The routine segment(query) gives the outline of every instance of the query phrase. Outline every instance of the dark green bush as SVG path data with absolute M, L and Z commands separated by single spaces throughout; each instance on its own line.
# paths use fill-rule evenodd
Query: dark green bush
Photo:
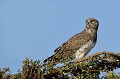
M 41 63 L 40 60 L 33 61 L 28 58 L 25 59 L 22 64 L 22 71 L 18 70 L 18 73 L 14 74 L 11 74 L 9 68 L 0 68 L 0 79 L 120 79 L 120 74 L 117 74 L 117 75 L 112 71 L 119 68 L 120 68 L 120 54 L 108 52 L 102 51 L 104 52 L 99 52 L 87 57 L 81 59 L 75 62 L 65 63 L 65 61 L 63 66 L 61 66 L 57 67 L 53 65 L 51 65 L 52 62 L 45 63 Z M 102 72 L 106 72 L 106 75 L 101 75 Z

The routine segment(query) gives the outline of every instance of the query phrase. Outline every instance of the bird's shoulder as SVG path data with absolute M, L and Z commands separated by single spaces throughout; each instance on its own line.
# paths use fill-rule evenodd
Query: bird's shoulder
M 81 47 L 82 45 L 86 43 L 91 39 L 91 35 L 90 34 L 86 32 L 86 30 L 81 31 L 83 32 L 78 33 L 73 36 L 68 40 L 66 45 L 69 47 L 70 47 L 73 46 L 71 47 L 77 46 Z
M 73 36 L 66 42 L 62 44 L 57 48 L 53 51 L 56 53 L 60 53 L 64 51 L 65 52 L 66 51 L 70 51 L 75 49 L 79 49 L 79 48 L 83 46 L 81 45 L 83 45 L 89 41 L 90 39 L 91 38 L 89 33 L 87 33 L 84 29 L 82 32 L 78 33 Z

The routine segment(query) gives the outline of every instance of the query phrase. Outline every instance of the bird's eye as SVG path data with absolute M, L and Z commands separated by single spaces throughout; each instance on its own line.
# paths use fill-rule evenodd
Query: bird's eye
M 90 24 L 89 23 L 86 19 L 86 24 Z
M 92 19 L 91 23 L 95 23 L 94 19 L 93 21 Z

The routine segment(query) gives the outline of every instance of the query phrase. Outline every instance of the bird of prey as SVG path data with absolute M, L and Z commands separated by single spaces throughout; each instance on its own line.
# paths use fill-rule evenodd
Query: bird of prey
M 96 19 L 92 18 L 88 18 L 86 21 L 86 25 L 83 31 L 79 33 L 78 33 L 73 36 L 67 41 L 60 46 L 54 50 L 55 54 L 44 60 L 44 63 L 54 61 L 54 63 L 52 64 L 62 63 L 66 60 L 67 61 L 71 61 L 69 60 L 74 61 L 75 61 L 86 56 L 91 50 L 95 45 L 97 40 L 97 32 L 99 24 L 99 23 Z

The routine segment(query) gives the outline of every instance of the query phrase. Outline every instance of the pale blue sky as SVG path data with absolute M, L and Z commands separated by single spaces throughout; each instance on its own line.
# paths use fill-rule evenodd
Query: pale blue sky
M 56 48 L 61 44 L 69 39 L 70 37 L 79 32 L 82 31 L 85 25 L 85 20 L 90 17 L 96 18 L 99 22 L 98 38 L 97 43 L 93 50 L 87 55 L 89 55 L 94 54 L 92 53 L 105 50 L 107 51 L 116 52 L 120 52 L 120 47 L 119 49 L 120 41 L 120 19 L 119 21 L 120 15 L 120 0 L 68 0 L 0 0 L 0 67 L 10 67 L 12 73 L 16 73 L 18 69 L 21 69 L 22 61 L 27 57 L 34 60 L 42 59 L 42 60 L 46 58 L 48 56 L 52 55 L 55 48 Z

